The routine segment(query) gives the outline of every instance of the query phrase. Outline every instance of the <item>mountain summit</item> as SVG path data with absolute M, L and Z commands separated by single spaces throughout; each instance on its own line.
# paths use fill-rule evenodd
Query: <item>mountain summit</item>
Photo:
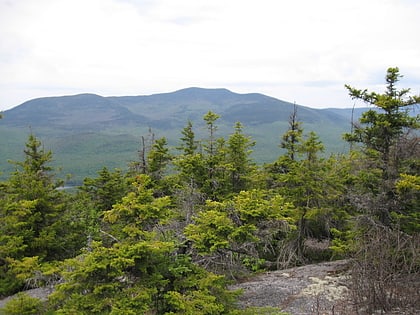
M 76 127 L 80 128 L 98 126 L 109 124 L 143 124 L 172 127 L 181 126 L 189 119 L 193 121 L 200 118 L 210 110 L 218 113 L 227 122 L 241 121 L 244 125 L 255 125 L 287 120 L 293 108 L 293 104 L 258 93 L 240 94 L 232 92 L 226 89 L 208 89 L 192 87 L 173 92 L 143 96 L 104 97 L 93 94 L 83 94 L 68 96 L 39 98 L 28 101 L 10 110 L 6 111 L 3 123 L 10 126 L 35 126 Z M 303 121 L 310 122 L 342 119 L 342 117 L 333 113 L 326 114 L 322 111 L 299 105 L 299 118 Z
M 135 160 L 141 137 L 151 132 L 157 137 L 166 137 L 170 145 L 176 146 L 179 142 L 180 132 L 189 119 L 193 122 L 198 137 L 204 133 L 205 125 L 202 119 L 209 110 L 221 115 L 218 125 L 219 136 L 226 136 L 231 133 L 235 122 L 240 121 L 244 126 L 244 132 L 252 137 L 257 143 L 254 155 L 257 162 L 271 162 L 281 153 L 279 147 L 281 135 L 287 130 L 288 120 L 294 105 L 284 101 L 258 93 L 241 94 L 232 92 L 226 89 L 208 89 L 193 87 L 169 93 L 133 96 L 105 97 L 93 94 L 84 94 L 56 97 L 49 97 L 33 99 L 5 112 L 0 123 L 1 138 L 0 169 L 4 173 L 10 170 L 7 160 L 18 160 L 28 134 L 32 132 L 41 139 L 46 146 L 52 150 L 56 158 L 56 163 L 77 177 L 96 174 L 97 169 L 105 165 L 109 167 L 125 167 L 129 161 Z M 303 122 L 305 132 L 316 131 L 330 152 L 343 150 L 345 146 L 341 139 L 341 134 L 350 128 L 350 110 L 320 110 L 298 105 L 298 119 Z

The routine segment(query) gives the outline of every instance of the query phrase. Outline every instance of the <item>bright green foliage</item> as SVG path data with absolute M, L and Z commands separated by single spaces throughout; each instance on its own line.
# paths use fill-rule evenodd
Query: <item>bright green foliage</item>
M 148 239 L 151 231 L 155 230 L 160 224 L 167 222 L 173 214 L 170 208 L 170 200 L 169 196 L 157 198 L 153 197 L 153 190 L 151 187 L 151 178 L 147 175 L 142 174 L 137 176 L 133 183 L 134 191 L 127 194 L 120 203 L 115 204 L 111 210 L 104 212 L 104 222 L 108 224 L 109 233 L 117 240 L 128 239 L 135 241 Z
M 194 246 L 200 254 L 208 254 L 220 249 L 229 247 L 229 239 L 235 228 L 233 221 L 228 217 L 227 213 L 221 210 L 223 206 L 221 203 L 213 201 L 208 201 L 207 206 L 208 210 L 199 214 L 196 218 L 195 223 L 186 227 L 185 234 L 190 240 L 194 242 Z
M 177 170 L 179 170 L 179 178 L 182 182 L 182 186 L 193 187 L 197 189 L 210 200 L 221 200 L 232 194 L 248 188 L 252 182 L 252 175 L 255 174 L 256 168 L 250 157 L 255 142 L 243 133 L 243 127 L 241 123 L 237 122 L 234 128 L 234 133 L 230 135 L 228 139 L 218 138 L 216 136 L 217 127 L 216 122 L 220 116 L 210 111 L 203 118 L 207 126 L 208 132 L 208 136 L 203 142 L 203 146 L 204 150 L 198 151 L 198 142 L 196 141 L 191 122 L 189 122 L 182 132 L 181 145 L 177 148 L 183 152 L 174 161 Z
M 25 251 L 28 246 L 27 241 L 33 237 L 33 231 L 31 230 L 32 220 L 31 214 L 35 206 L 35 202 L 26 200 L 18 201 L 12 201 L 1 199 L 0 202 L 2 210 L 0 224 L 2 233 L 0 235 L 0 256 L 3 260 L 6 257 L 20 257 L 24 255 Z
M 68 272 L 64 272 L 65 283 L 58 286 L 56 291 L 50 299 L 52 304 L 59 309 L 57 314 L 135 314 L 135 311 L 144 313 L 153 308 L 153 296 L 158 294 L 158 288 L 164 286 L 165 282 L 158 270 L 166 265 L 165 257 L 172 249 L 172 245 L 159 242 L 139 242 L 131 245 L 118 243 L 109 248 L 104 247 L 97 243 L 93 243 L 90 251 L 79 257 L 66 262 Z
M 18 293 L 16 297 L 6 303 L 5 307 L 2 309 L 0 309 L 0 314 L 7 315 L 29 315 L 42 314 L 43 312 L 44 306 L 42 301 L 36 298 L 30 296 L 25 293 Z
M 58 314 L 144 314 L 148 313 L 159 314 L 227 314 L 232 308 L 232 304 L 237 293 L 228 291 L 223 277 L 209 273 L 192 263 L 190 257 L 180 254 L 173 236 L 167 233 L 172 214 L 169 197 L 154 197 L 150 176 L 142 174 L 137 176 L 133 182 L 134 191 L 130 192 L 110 210 L 103 214 L 107 229 L 103 234 L 104 239 L 108 244 L 93 241 L 82 255 L 66 261 L 63 266 L 63 274 L 65 282 L 57 286 L 57 290 L 50 298 L 51 307 Z
M 202 314 L 227 314 L 232 308 L 232 304 L 237 293 L 226 291 L 226 283 L 223 277 L 209 273 L 193 264 L 187 257 L 174 255 L 174 243 L 157 241 L 143 241 L 134 243 L 117 243 L 108 249 L 94 242 L 91 251 L 79 257 L 66 262 L 65 283 L 58 285 L 56 291 L 50 298 L 50 305 L 56 310 L 56 314 Z
M 420 176 L 416 175 L 401 174 L 400 179 L 397 183 L 397 188 L 400 193 L 409 192 L 409 191 L 416 192 L 420 192 Z
M 418 232 L 420 229 L 420 176 L 418 175 L 401 174 L 400 179 L 397 181 L 396 186 L 397 191 L 400 202 L 402 203 L 405 210 L 404 212 L 396 213 L 394 211 L 393 215 L 396 222 L 399 222 L 399 224 L 405 232 L 412 234 Z
M 168 291 L 164 296 L 170 310 L 164 314 L 229 314 L 235 309 L 234 308 L 234 302 L 239 294 L 239 291 L 228 291 L 226 288 L 227 283 L 224 277 L 207 272 L 193 264 L 191 264 L 188 259 L 180 265 L 176 264 L 170 271 L 174 278 L 173 286 L 172 290 Z
M 48 164 L 52 158 L 52 153 L 44 151 L 40 142 L 35 136 L 31 134 L 26 144 L 25 155 L 25 160 L 22 162 L 13 162 L 17 167 L 6 186 L 6 193 L 11 203 L 20 205 L 13 208 L 20 212 L 21 205 L 29 205 L 30 214 L 25 215 L 24 219 L 28 218 L 30 221 L 22 222 L 33 234 L 25 240 L 27 246 L 24 255 L 29 256 L 36 255 L 51 259 L 56 257 L 60 257 L 59 248 L 62 245 L 58 243 L 59 227 L 59 219 L 64 209 L 63 195 L 57 189 L 62 183 L 53 179 L 52 169 Z M 14 212 L 9 214 L 13 216 Z M 20 213 L 16 215 L 19 217 Z
M 233 198 L 234 205 L 241 221 L 257 225 L 267 220 L 283 220 L 287 222 L 293 222 L 293 217 L 292 219 L 294 208 L 290 203 L 285 202 L 284 198 L 280 195 L 271 193 L 256 189 L 245 191 L 243 191 Z
M 0 295 L 11 293 L 23 284 L 23 279 L 19 279 L 19 275 L 12 270 L 10 264 L 34 257 L 39 257 L 41 262 L 57 260 L 74 255 L 81 246 L 74 232 L 80 226 L 74 221 L 66 207 L 68 201 L 63 192 L 56 189 L 63 183 L 54 179 L 53 169 L 48 165 L 52 158 L 51 152 L 43 149 L 41 143 L 35 136 L 31 134 L 24 150 L 25 158 L 24 162 L 14 162 L 16 169 L 7 182 L 3 183 L 1 187 L 0 214 L 0 225 L 1 229 L 0 240 L 0 263 L 2 271 L 0 278 Z
M 199 255 L 204 256 L 209 262 L 218 264 L 220 269 L 231 272 L 234 267 L 239 271 L 245 267 L 253 268 L 252 263 L 261 264 L 265 258 L 272 258 L 276 256 L 276 240 L 283 237 L 294 228 L 289 222 L 293 221 L 293 211 L 291 205 L 285 202 L 283 198 L 276 194 L 272 194 L 255 189 L 250 191 L 244 191 L 235 196 L 229 201 L 218 202 L 214 201 L 207 201 L 205 208 L 194 218 L 194 223 L 187 226 L 184 233 L 193 244 Z M 231 257 L 226 261 L 226 257 Z
M 409 259 L 416 257 L 409 246 L 402 256 L 392 254 L 401 240 L 414 240 L 420 226 L 419 207 L 420 194 L 418 134 L 408 132 L 418 128 L 418 118 L 409 116 L 406 109 L 420 98 L 407 96 L 409 91 L 394 88 L 400 77 L 397 68 L 389 68 L 387 75 L 387 91 L 383 94 L 370 93 L 347 86 L 351 96 L 377 107 L 362 115 L 360 122 L 345 139 L 361 144 L 347 156 L 324 157 L 323 144 L 314 132 L 304 134 L 295 107 L 289 121 L 289 128 L 282 137 L 280 147 L 286 152 L 261 172 L 250 157 L 255 142 L 244 133 L 242 124 L 237 122 L 228 138 L 216 137 L 218 115 L 210 111 L 203 118 L 208 131 L 204 139 L 196 140 L 191 120 L 182 131 L 177 157 L 171 155 L 165 138 L 142 138 L 142 148 L 139 152 L 140 162 L 132 164 L 132 172 L 126 175 L 120 170 L 100 169 L 97 178 L 86 178 L 82 187 L 74 195 L 58 189 L 63 183 L 54 178 L 54 169 L 49 166 L 52 156 L 33 135 L 29 137 L 23 162 L 15 162 L 16 170 L 6 182 L 0 183 L 0 297 L 28 287 L 37 287 L 54 283 L 57 291 L 48 299 L 49 310 L 40 301 L 21 295 L 6 306 L 8 314 L 42 313 L 69 314 L 282 314 L 276 308 L 253 308 L 238 310 L 233 305 L 238 292 L 229 291 L 223 274 L 235 278 L 266 268 L 277 268 L 317 261 L 354 256 L 358 263 L 367 263 L 365 267 L 381 265 L 387 256 L 393 259 L 392 265 L 397 271 L 401 262 L 414 269 L 419 265 Z M 382 247 L 369 245 L 374 235 L 378 244 L 382 244 L 382 233 L 395 236 L 380 256 L 373 249 Z M 368 234 L 373 227 L 380 233 Z M 391 223 L 387 228 L 377 222 Z

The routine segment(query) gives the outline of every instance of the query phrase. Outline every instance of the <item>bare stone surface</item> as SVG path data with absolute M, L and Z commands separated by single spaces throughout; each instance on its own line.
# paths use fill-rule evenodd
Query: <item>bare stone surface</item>
M 349 262 L 345 260 L 339 261 L 327 262 L 282 270 L 266 272 L 257 275 L 231 286 L 231 289 L 242 289 L 243 293 L 238 302 L 238 306 L 242 308 L 251 307 L 273 307 L 292 315 L 324 315 L 328 314 L 335 315 L 348 315 L 357 314 L 351 302 L 349 289 L 350 279 L 348 271 L 349 269 Z M 54 287 L 50 287 L 40 288 L 23 291 L 28 295 L 45 301 L 52 292 Z M 386 314 L 393 315 L 408 315 L 420 314 L 418 310 L 410 311 L 397 310 Z M 11 299 L 16 296 L 12 296 L 4 299 L 0 300 L 0 310 Z M 384 314 L 379 311 L 377 314 Z
M 349 300 L 349 293 L 348 284 L 349 278 L 347 274 L 348 265 L 348 261 L 335 261 L 318 264 L 309 265 L 282 270 L 263 273 L 241 283 L 232 286 L 232 289 L 242 289 L 243 293 L 239 301 L 239 306 L 244 308 L 253 306 L 262 307 L 275 307 L 285 312 L 295 315 L 322 314 L 351 314 L 351 306 Z
M 292 268 L 283 270 L 266 272 L 260 274 L 240 283 L 233 285 L 231 289 L 242 289 L 243 293 L 238 302 L 239 306 L 243 308 L 255 306 L 262 307 L 275 307 L 290 314 L 297 315 L 320 314 L 353 314 L 349 311 L 351 308 L 348 297 L 348 277 L 346 272 L 348 267 L 348 261 L 335 261 Z M 47 296 L 52 292 L 52 288 L 40 288 L 24 291 L 30 296 L 46 300 Z M 2 308 L 12 297 L 0 300 L 0 308 Z
M 37 288 L 24 291 L 22 292 L 27 294 L 32 297 L 40 299 L 44 301 L 47 300 L 48 295 L 50 295 L 53 291 L 53 287 L 40 287 L 42 288 Z M 16 297 L 16 295 L 14 295 L 0 300 L 0 309 L 4 307 L 7 302 Z

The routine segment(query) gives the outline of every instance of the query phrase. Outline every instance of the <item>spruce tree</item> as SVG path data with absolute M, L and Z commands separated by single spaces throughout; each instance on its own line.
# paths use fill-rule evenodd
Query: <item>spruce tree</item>
M 53 261 L 71 256 L 82 246 L 74 230 L 79 228 L 78 223 L 73 221 L 67 210 L 67 199 L 64 193 L 58 189 L 62 185 L 62 181 L 55 179 L 54 168 L 50 166 L 52 159 L 52 152 L 44 149 L 40 140 L 31 133 L 24 149 L 24 161 L 12 161 L 16 168 L 8 180 L 1 185 L 0 218 L 0 265 L 2 270 L 0 277 L 0 295 L 12 293 L 23 285 L 24 280 L 34 277 L 33 271 L 39 272 L 40 264 Z M 33 284 L 39 281 L 33 279 Z
M 252 152 L 251 148 L 255 145 L 255 142 L 249 137 L 243 134 L 243 125 L 238 121 L 235 125 L 235 129 L 234 133 L 230 135 L 227 144 L 227 160 L 230 177 L 230 185 L 233 193 L 237 193 L 247 188 L 248 184 L 251 179 L 251 173 L 255 168 L 250 155 Z
M 349 142 L 359 143 L 366 166 L 358 171 L 360 176 L 358 176 L 359 181 L 364 190 L 358 190 L 364 197 L 359 199 L 363 201 L 368 215 L 378 218 L 380 222 L 386 225 L 391 225 L 393 220 L 392 215 L 406 214 L 404 202 L 398 202 L 396 184 L 402 173 L 410 172 L 409 161 L 413 161 L 411 156 L 407 156 L 407 152 L 414 152 L 418 142 L 418 135 L 409 131 L 420 129 L 420 115 L 415 116 L 410 114 L 410 106 L 420 103 L 420 96 L 410 96 L 410 89 L 403 89 L 399 90 L 396 86 L 402 76 L 397 67 L 387 69 L 386 78 L 386 91 L 381 94 L 358 89 L 346 85 L 351 98 L 360 100 L 374 107 L 363 113 L 358 123 L 354 127 L 353 132 L 343 136 Z

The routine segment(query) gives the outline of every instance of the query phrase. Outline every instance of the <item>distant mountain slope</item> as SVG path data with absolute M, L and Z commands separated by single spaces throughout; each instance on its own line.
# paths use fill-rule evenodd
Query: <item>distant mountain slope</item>
M 34 132 L 54 154 L 56 164 L 63 167 L 65 173 L 75 174 L 75 181 L 80 182 L 84 176 L 95 176 L 97 170 L 104 166 L 124 168 L 128 162 L 136 158 L 140 137 L 147 134 L 150 127 L 156 137 L 166 137 L 170 145 L 176 146 L 179 142 L 180 132 L 189 119 L 193 122 L 197 137 L 205 136 L 205 125 L 202 118 L 210 109 L 221 116 L 218 125 L 219 136 L 226 136 L 232 132 L 234 123 L 240 121 L 244 126 L 244 132 L 252 137 L 257 143 L 254 152 L 254 158 L 261 163 L 274 161 L 281 153 L 279 146 L 281 135 L 286 131 L 289 117 L 294 105 L 259 93 L 240 94 L 224 89 L 187 88 L 175 92 L 141 96 L 103 97 L 92 94 L 40 98 L 28 101 L 10 110 L 4 112 L 3 118 L 0 122 L 0 171 L 7 175 L 10 169 L 7 159 L 20 160 L 28 132 Z M 333 109 L 323 110 L 298 105 L 298 119 L 302 121 L 305 132 L 313 131 L 317 132 L 329 152 L 343 151 L 347 147 L 341 139 L 342 133 L 349 130 L 351 111 Z
M 148 120 L 143 116 L 134 114 L 124 107 L 114 103 L 108 98 L 92 94 L 79 94 L 81 95 L 40 98 L 28 101 L 6 112 L 3 123 L 10 126 L 19 126 L 23 127 L 30 126 L 45 126 L 69 129 L 88 127 L 90 129 L 100 128 L 109 124 L 120 124 L 145 122 Z
M 270 123 L 281 120 L 288 119 L 294 104 L 256 93 L 240 94 L 232 92 L 226 89 L 216 89 L 188 88 L 171 93 L 157 94 L 149 96 L 114 97 L 113 100 L 128 109 L 133 113 L 145 115 L 152 120 L 172 123 L 179 120 L 184 124 L 187 118 L 193 120 L 200 119 L 207 111 L 211 110 L 221 115 L 224 120 L 231 122 L 240 121 L 245 124 L 253 124 Z M 311 109 L 303 106 L 299 106 L 299 115 L 302 120 L 308 122 L 323 121 L 326 116 L 318 110 Z M 339 115 L 332 113 L 335 119 L 344 119 Z
M 187 88 L 176 92 L 143 96 L 105 97 L 93 94 L 84 94 L 69 96 L 40 98 L 28 101 L 10 110 L 5 112 L 5 118 L 2 123 L 9 126 L 46 126 L 64 128 L 81 128 L 88 127 L 92 129 L 113 125 L 142 124 L 147 124 L 151 126 L 172 127 L 184 125 L 188 119 L 195 121 L 201 119 L 205 113 L 211 110 L 221 115 L 223 120 L 230 122 L 240 121 L 244 124 L 255 125 L 287 120 L 293 108 L 293 104 L 260 94 L 240 94 L 224 89 Z M 320 123 L 327 120 L 333 122 L 348 120 L 336 110 L 318 110 L 298 105 L 299 119 L 308 123 Z

